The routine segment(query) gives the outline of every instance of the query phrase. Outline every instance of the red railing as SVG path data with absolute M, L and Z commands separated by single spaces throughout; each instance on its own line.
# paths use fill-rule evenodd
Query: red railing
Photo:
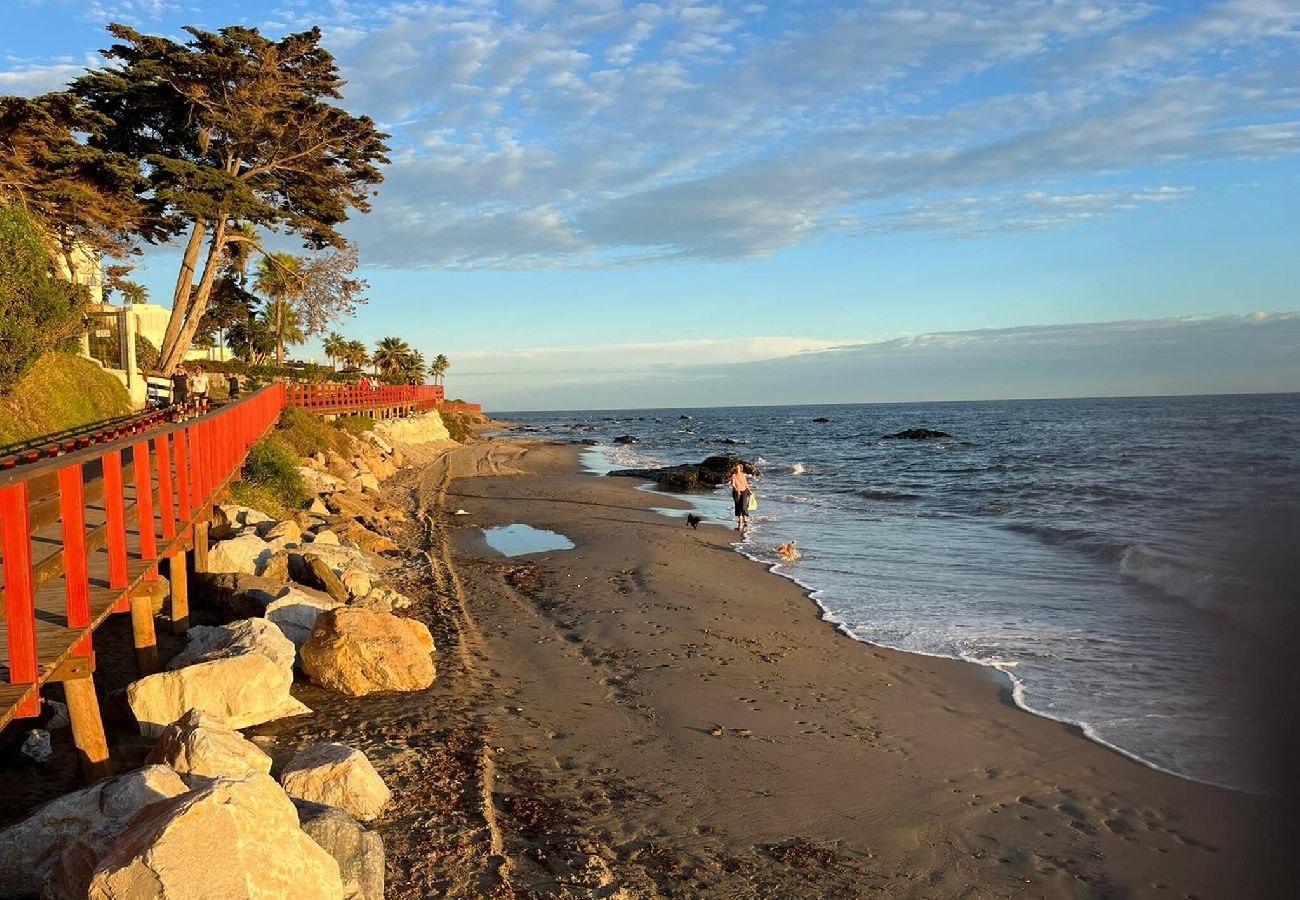
M 148 427 L 104 443 L 79 449 L 60 445 L 59 455 L 0 471 L 0 573 L 4 602 L 0 612 L 0 729 L 13 719 L 40 715 L 42 684 L 62 682 L 77 747 L 88 779 L 107 771 L 107 751 L 94 685 L 93 631 L 112 613 L 130 611 L 139 672 L 146 675 L 158 668 L 153 606 L 170 594 L 171 629 L 179 634 L 188 627 L 187 558 L 192 550 L 194 571 L 206 570 L 207 530 L 213 506 L 238 475 L 251 445 L 272 429 L 284 409 L 291 405 L 326 414 L 354 411 L 383 415 L 437 408 L 443 398 L 442 386 L 353 387 L 273 385 L 180 423 L 149 419 Z
M 143 642 L 153 645 L 152 602 L 146 595 L 147 616 L 139 614 L 137 596 L 153 594 L 150 583 L 160 580 L 159 564 L 194 545 L 194 529 L 206 526 L 213 504 L 238 474 L 250 446 L 273 427 L 286 402 L 284 385 L 273 385 L 199 417 L 0 473 L 0 545 L 4 600 L 0 647 L 0 728 L 13 718 L 39 715 L 41 683 L 63 680 L 74 720 L 73 680 L 88 679 L 94 667 L 92 632 L 112 612 L 132 611 L 139 655 Z M 172 585 L 172 624 L 187 617 L 183 585 L 184 566 L 167 565 Z M 83 737 L 87 723 L 74 721 L 74 736 Z
M 350 410 L 363 410 L 375 407 L 408 407 L 420 410 L 437 409 L 444 399 L 444 388 L 440 385 L 412 385 L 363 387 L 356 385 L 323 384 L 319 385 L 294 385 L 289 388 L 288 404 L 318 412 L 346 412 Z

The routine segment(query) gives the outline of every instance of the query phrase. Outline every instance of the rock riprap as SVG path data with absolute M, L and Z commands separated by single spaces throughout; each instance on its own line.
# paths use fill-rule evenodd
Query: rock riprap
M 145 808 L 133 817 L 95 867 L 85 896 L 93 900 L 175 900 L 179 898 L 258 898 L 301 897 L 341 900 L 344 894 L 338 865 L 334 858 L 301 830 L 294 804 L 272 778 L 262 773 L 251 773 L 241 778 L 219 778 L 208 786 Z
M 338 602 L 332 599 L 315 596 L 295 587 L 286 587 L 268 607 L 266 613 L 267 619 L 280 629 L 283 634 L 298 651 L 307 642 L 317 621 L 322 614 L 340 606 Z
M 185 793 L 189 789 L 176 773 L 162 766 L 148 766 L 58 798 L 42 806 L 26 819 L 0 832 L 0 898 L 27 897 L 36 894 L 41 882 L 63 852 L 80 837 L 112 821 L 129 817 L 146 805 Z
M 196 664 L 177 670 L 154 674 L 134 682 L 127 687 L 127 701 L 144 735 L 158 737 L 164 728 L 193 708 L 221 717 L 231 728 L 243 728 L 289 716 L 310 713 L 310 709 L 291 696 L 292 669 L 256 652 Z
M 294 798 L 302 830 L 333 857 L 338 864 L 345 894 L 350 900 L 384 900 L 385 862 L 383 841 L 377 833 L 366 828 L 340 808 Z
M 258 747 L 226 724 L 224 720 L 200 710 L 191 709 L 175 722 L 165 728 L 157 743 L 148 755 L 146 762 L 167 766 L 181 775 L 195 775 L 208 778 L 227 777 L 241 777 L 252 772 L 270 773 L 272 759 Z
M 272 558 L 276 554 L 276 549 L 254 533 L 244 533 L 226 540 L 217 541 L 209 550 L 208 563 L 208 571 L 215 573 L 233 573 L 237 572 L 253 575 L 263 575 Z
M 340 808 L 359 821 L 369 821 L 378 817 L 391 799 L 391 792 L 365 755 L 359 751 L 339 743 L 321 743 L 313 745 L 298 753 L 285 767 L 280 776 L 281 785 L 291 797 Z
M 280 666 L 292 668 L 295 657 L 295 647 L 276 624 L 268 618 L 254 617 L 235 621 L 223 626 L 194 626 L 186 632 L 187 646 L 169 662 L 168 669 L 175 670 L 196 664 L 254 653 L 261 654 Z
M 301 650 L 302 669 L 314 683 L 343 694 L 358 696 L 381 691 L 415 691 L 429 687 L 435 679 L 434 646 L 428 627 L 414 620 L 356 607 L 343 607 L 327 612 L 318 618 L 311 636 Z

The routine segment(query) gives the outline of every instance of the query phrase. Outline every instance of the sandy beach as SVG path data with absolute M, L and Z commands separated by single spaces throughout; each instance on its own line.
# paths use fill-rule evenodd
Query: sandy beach
M 1242 897 L 1267 895 L 1273 871 L 1264 827 L 1272 802 L 1162 774 L 1084 738 L 1076 730 L 1016 709 L 996 673 L 970 664 L 874 648 L 840 635 L 799 587 L 733 552 L 734 531 L 707 524 L 696 532 L 651 508 L 681 505 L 668 495 L 638 491 L 633 480 L 580 474 L 577 446 L 493 441 L 464 448 L 389 482 L 390 495 L 404 494 L 419 525 L 410 538 L 425 547 L 425 607 L 440 643 L 439 683 L 426 695 L 371 702 L 328 700 L 307 688 L 303 698 L 333 721 L 311 736 L 292 725 L 295 741 L 328 735 L 366 743 L 407 812 L 382 827 L 389 849 L 390 895 L 698 897 Z M 515 523 L 555 530 L 576 542 L 571 550 L 507 559 L 486 547 L 479 527 Z

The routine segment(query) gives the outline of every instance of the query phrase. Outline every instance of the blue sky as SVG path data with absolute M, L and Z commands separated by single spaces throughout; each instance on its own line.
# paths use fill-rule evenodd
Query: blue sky
M 108 20 L 169 34 L 184 25 L 254 24 L 272 35 L 320 24 L 349 82 L 344 103 L 379 120 L 393 135 L 393 162 L 372 214 L 348 224 L 372 287 L 368 307 L 339 330 L 370 341 L 390 333 L 452 358 L 451 390 L 505 408 L 594 405 L 581 383 L 601 380 L 600 406 L 876 399 L 932 399 L 965 385 L 983 397 L 1300 388 L 1300 354 L 1290 316 L 1244 317 L 1299 309 L 1300 0 L 916 0 L 912 2 L 481 2 L 10 0 L 0 41 L 0 93 L 54 90 L 96 59 Z M 1061 384 L 1044 360 L 985 379 L 970 354 L 926 356 L 934 397 L 873 375 L 873 391 L 849 396 L 843 363 L 890 347 L 893 371 L 912 371 L 922 334 L 969 332 L 1013 346 L 1026 326 L 1053 326 L 1054 341 L 1074 335 L 1086 360 Z M 1098 348 L 1096 323 L 1135 321 L 1179 349 L 1161 368 L 1119 366 Z M 1232 323 L 1259 371 L 1247 379 L 1205 343 L 1205 322 Z M 147 256 L 143 278 L 157 296 L 169 295 L 176 257 L 164 248 Z M 795 390 L 772 377 L 757 398 L 756 372 L 809 371 Z

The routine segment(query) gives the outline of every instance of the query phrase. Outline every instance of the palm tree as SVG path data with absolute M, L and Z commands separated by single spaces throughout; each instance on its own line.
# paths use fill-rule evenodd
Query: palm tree
M 371 360 L 378 374 L 386 375 L 392 375 L 400 372 L 406 359 L 412 351 L 406 341 L 397 337 L 385 337 L 377 342 L 375 351 L 372 355 Z
M 332 369 L 337 369 L 337 361 L 344 358 L 346 349 L 349 342 L 341 335 L 336 332 L 330 332 L 323 342 L 323 350 L 330 361 Z
M 347 366 L 359 369 L 368 364 L 370 360 L 366 346 L 361 340 L 350 340 L 345 342 L 342 357 Z
M 405 381 L 423 382 L 428 367 L 423 354 L 417 350 L 411 350 L 404 359 L 400 374 Z
M 434 377 L 436 383 L 441 383 L 444 376 L 450 365 L 448 358 L 443 354 L 437 354 L 430 367 L 430 372 Z
M 303 288 L 303 262 L 300 258 L 287 253 L 280 252 L 265 255 L 259 263 L 255 286 L 258 292 L 268 299 L 268 315 L 276 335 L 276 359 L 278 364 L 284 364 L 284 347 L 288 337 L 287 328 L 292 302 L 301 295 Z

